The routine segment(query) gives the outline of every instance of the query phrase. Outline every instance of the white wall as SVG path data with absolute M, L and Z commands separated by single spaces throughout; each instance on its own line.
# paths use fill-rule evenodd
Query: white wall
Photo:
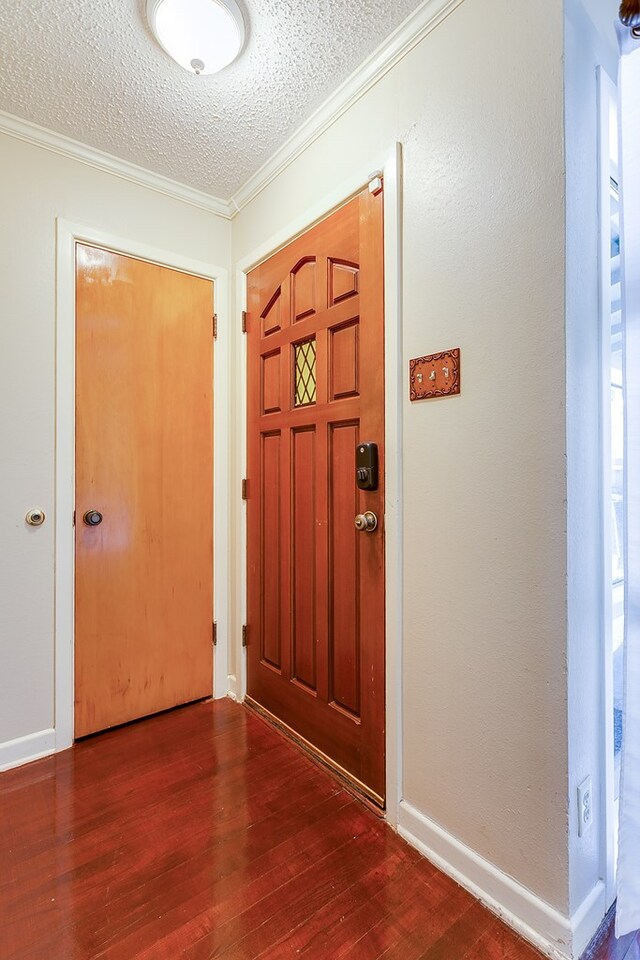
M 411 405 L 404 399 L 404 798 L 415 808 L 564 915 L 568 912 L 565 433 L 564 236 L 562 7 L 560 1 L 466 0 L 368 93 L 255 198 L 234 220 L 234 260 L 243 258 L 396 140 L 404 144 L 404 359 L 455 346 L 462 347 L 463 388 L 460 399 Z
M 620 4 L 619 0 L 566 0 L 566 6 L 567 12 L 574 11 L 573 19 L 575 23 L 575 11 L 578 4 L 582 7 L 582 17 L 585 11 L 592 22 L 587 28 L 593 37 L 597 37 L 598 57 L 600 62 L 604 61 L 610 65 L 615 74 L 618 51 L 618 45 L 615 25 L 618 21 Z
M 0 289 L 3 295 L 0 327 L 0 439 L 3 455 L 0 479 L 0 764 L 3 758 L 3 744 L 52 728 L 54 707 L 54 517 L 55 257 L 56 217 L 60 217 L 201 261 L 224 264 L 229 262 L 231 224 L 208 212 L 10 137 L 0 135 L 0 196 L 2 251 L 0 262 Z M 42 528 L 28 528 L 23 520 L 28 509 L 36 506 L 44 508 L 48 519 Z

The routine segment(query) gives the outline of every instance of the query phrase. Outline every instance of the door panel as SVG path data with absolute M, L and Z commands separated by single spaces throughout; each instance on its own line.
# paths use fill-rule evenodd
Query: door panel
M 315 539 L 316 491 L 315 479 L 316 467 L 315 442 L 315 428 L 311 426 L 292 430 L 292 563 L 293 573 L 292 596 L 293 613 L 292 632 L 293 658 L 292 678 L 314 692 L 317 686 L 315 650 L 316 646 L 315 609 L 317 596 L 315 570 Z
M 212 282 L 94 247 L 78 244 L 76 254 L 76 517 L 75 734 L 80 736 L 212 694 L 212 416 Z M 104 516 L 99 526 L 87 526 L 82 520 L 86 510 L 99 510 Z
M 360 602 L 359 579 L 359 535 L 354 526 L 354 518 L 358 511 L 358 495 L 354 481 L 355 471 L 355 448 L 358 442 L 358 422 L 332 425 L 330 429 L 330 453 L 329 470 L 331 485 L 329 522 L 330 540 L 329 570 L 330 574 L 329 593 L 330 620 L 329 639 L 329 702 L 338 705 L 356 717 L 360 718 L 359 659 L 361 634 L 359 610 Z
M 280 479 L 281 439 L 280 433 L 272 433 L 262 436 L 262 496 L 264 503 L 262 541 L 271 544 L 274 552 L 269 561 L 261 567 L 262 581 L 261 587 L 263 632 L 262 637 L 262 659 L 272 667 L 280 671 L 281 666 L 281 569 L 279 545 L 280 525 L 281 485 Z
M 382 195 L 374 196 L 367 190 L 254 270 L 248 278 L 248 700 L 264 709 L 356 782 L 373 799 L 384 802 L 384 364 Z M 355 447 L 365 439 L 379 446 L 380 484 L 376 491 L 360 491 L 355 482 Z M 380 523 L 374 534 L 355 531 L 354 517 L 368 509 L 376 513 Z

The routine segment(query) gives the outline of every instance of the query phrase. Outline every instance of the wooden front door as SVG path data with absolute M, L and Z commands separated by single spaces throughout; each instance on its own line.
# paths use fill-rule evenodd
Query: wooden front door
M 365 191 L 251 272 L 248 278 L 248 701 L 272 716 L 381 805 L 384 801 L 385 782 L 384 695 L 385 591 L 384 560 L 384 438 L 383 196 Z M 378 445 L 380 481 L 376 490 L 363 492 L 356 483 L 356 448 L 367 441 Z M 378 525 L 374 532 L 356 531 L 354 518 L 367 510 L 377 515 Z
M 76 245 L 76 560 L 75 625 L 75 733 L 77 737 L 212 694 L 212 523 L 213 471 L 212 324 L 213 282 L 91 246 Z

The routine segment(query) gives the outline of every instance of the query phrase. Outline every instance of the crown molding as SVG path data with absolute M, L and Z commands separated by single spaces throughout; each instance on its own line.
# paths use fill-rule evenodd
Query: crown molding
M 107 153 L 0 110 L 0 132 L 44 148 L 155 191 L 169 197 L 188 203 L 226 219 L 232 219 L 353 105 L 363 96 L 436 27 L 465 0 L 425 0 L 324 102 L 271 157 L 229 200 L 224 200 Z
M 182 201 L 227 219 L 231 219 L 232 209 L 229 203 L 223 200 L 122 159 L 88 146 L 70 138 L 0 110 L 0 132 L 41 147 L 59 155 L 70 158 L 133 183 L 144 186 L 168 197 Z
M 229 205 L 234 216 L 255 197 L 381 79 L 464 0 L 425 0 L 422 4 L 344 81 L 271 157 L 231 198 Z

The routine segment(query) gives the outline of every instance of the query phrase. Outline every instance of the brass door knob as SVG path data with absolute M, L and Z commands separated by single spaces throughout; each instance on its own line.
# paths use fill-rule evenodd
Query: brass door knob
M 378 519 L 375 513 L 371 511 L 366 511 L 365 513 L 357 515 L 355 518 L 355 526 L 358 531 L 365 532 L 373 532 L 376 528 L 378 524 Z
M 27 523 L 32 526 L 39 526 L 43 524 L 45 520 L 45 512 L 41 509 L 37 508 L 29 511 L 26 516 L 25 519 Z
M 86 525 L 92 526 L 96 526 L 100 524 L 103 519 L 103 515 L 99 511 L 95 510 L 87 510 L 83 516 L 83 520 Z

